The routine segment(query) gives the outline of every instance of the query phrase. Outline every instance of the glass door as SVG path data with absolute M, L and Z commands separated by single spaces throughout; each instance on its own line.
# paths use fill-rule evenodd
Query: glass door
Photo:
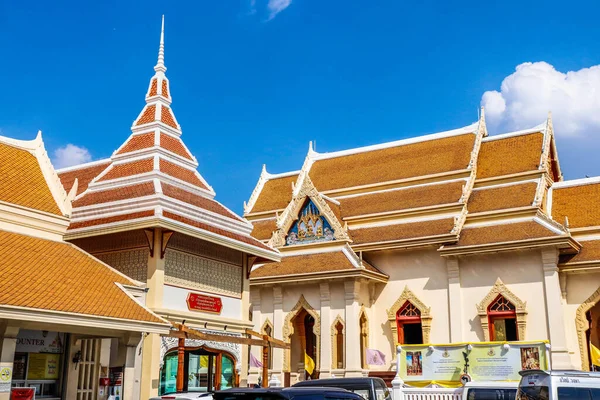
M 214 371 L 214 355 L 200 354 L 194 352 L 188 354 L 188 380 L 187 384 L 189 392 L 206 392 L 212 390 L 212 379 Z

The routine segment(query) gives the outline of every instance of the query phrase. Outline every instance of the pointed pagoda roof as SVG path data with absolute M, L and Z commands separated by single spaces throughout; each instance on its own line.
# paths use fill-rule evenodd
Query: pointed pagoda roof
M 145 98 L 145 105 L 131 126 L 131 134 L 109 159 L 59 170 L 63 184 L 73 186 L 81 179 L 85 189 L 79 191 L 73 203 L 73 213 L 67 237 L 71 239 L 147 227 L 160 226 L 240 250 L 267 260 L 278 260 L 279 256 L 276 251 L 250 236 L 253 226 L 214 199 L 216 193 L 197 170 L 198 162 L 181 139 L 182 131 L 171 108 L 172 100 L 169 81 L 165 74 L 167 69 L 164 62 L 164 20 L 163 16 L 158 58 Z

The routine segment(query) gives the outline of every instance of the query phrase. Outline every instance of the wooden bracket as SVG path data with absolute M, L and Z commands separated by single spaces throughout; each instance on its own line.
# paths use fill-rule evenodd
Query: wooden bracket
M 146 237 L 148 244 L 150 257 L 154 257 L 154 229 L 144 229 L 144 233 Z
M 172 231 L 162 231 L 161 244 L 161 248 L 160 259 L 164 259 L 165 254 L 168 243 L 174 232 Z
M 255 264 L 259 257 L 255 256 L 248 256 L 247 259 L 247 263 L 246 278 L 249 279 L 253 265 Z

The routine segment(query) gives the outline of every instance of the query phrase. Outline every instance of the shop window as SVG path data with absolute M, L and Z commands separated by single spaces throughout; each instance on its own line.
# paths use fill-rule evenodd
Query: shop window
M 422 328 L 421 313 L 419 309 L 413 305 L 410 301 L 407 301 L 398 311 L 396 315 L 396 320 L 398 336 L 398 344 L 423 344 L 423 333 Z
M 499 295 L 490 305 L 488 308 L 488 315 L 490 331 L 490 341 L 515 341 L 519 340 L 518 335 L 517 322 L 516 307 L 502 295 Z

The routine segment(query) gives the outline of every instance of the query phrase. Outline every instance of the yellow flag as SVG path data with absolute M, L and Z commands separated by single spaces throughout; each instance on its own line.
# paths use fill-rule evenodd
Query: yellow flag
M 200 367 L 203 368 L 208 368 L 208 364 L 209 356 L 200 355 Z
M 600 368 L 600 349 L 592 344 L 591 342 L 590 344 L 590 348 L 592 363 L 595 366 L 599 366 Z
M 305 352 L 305 360 L 304 362 L 305 366 L 305 370 L 310 374 L 312 374 L 314 370 L 315 366 L 315 363 L 313 359 Z

